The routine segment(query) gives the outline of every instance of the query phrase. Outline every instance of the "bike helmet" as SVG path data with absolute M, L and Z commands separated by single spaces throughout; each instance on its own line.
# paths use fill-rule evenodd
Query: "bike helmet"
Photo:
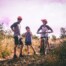
M 47 20 L 45 19 L 41 19 L 41 21 L 46 23 L 47 25 Z
M 22 17 L 20 16 L 19 15 L 17 19 L 19 20 L 22 20 Z

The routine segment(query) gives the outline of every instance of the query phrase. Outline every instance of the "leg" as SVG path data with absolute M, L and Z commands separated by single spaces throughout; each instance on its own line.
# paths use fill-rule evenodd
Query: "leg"
M 49 45 L 48 38 L 46 38 L 46 47 L 45 52 L 46 50 L 45 54 L 49 53 L 49 49 L 50 49 Z
M 46 41 L 48 49 L 50 49 L 48 39 L 47 37 Z
M 17 45 L 15 45 L 14 50 L 14 55 L 16 55 L 16 49 Z
M 43 38 L 41 36 L 40 47 L 40 54 L 43 54 L 44 52 L 43 42 Z
M 23 45 L 22 43 L 20 50 L 20 54 L 24 54 L 22 53 Z
M 33 45 L 30 45 L 35 55 L 36 53 L 33 47 L 31 46 Z
M 40 49 L 42 47 L 42 43 L 43 39 L 41 37 L 40 42 Z
M 17 58 L 16 53 L 16 49 L 17 45 L 15 45 L 14 50 L 14 56 L 13 57 L 14 59 Z
M 16 54 L 16 50 L 18 42 L 18 37 L 16 35 L 14 38 L 15 47 L 14 45 L 14 58 L 17 58 Z
M 29 46 L 27 44 L 27 51 L 29 55 Z
M 23 43 L 20 38 L 19 42 L 21 46 L 20 49 L 20 57 L 24 57 L 23 56 L 22 54 L 24 53 L 22 53 L 23 47 Z

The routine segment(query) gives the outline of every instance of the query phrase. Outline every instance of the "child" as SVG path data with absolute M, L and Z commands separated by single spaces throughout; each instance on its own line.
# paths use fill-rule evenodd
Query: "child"
M 21 16 L 20 15 L 17 19 L 17 23 L 16 21 L 15 23 L 11 25 L 11 28 L 14 33 L 14 41 L 15 45 L 14 50 L 14 54 L 13 58 L 17 58 L 16 51 L 17 44 L 18 46 L 20 43 L 21 46 L 20 50 L 20 54 L 19 57 L 23 57 L 22 53 L 23 43 L 21 40 L 20 33 L 19 24 L 20 24 L 22 20 Z
M 42 47 L 42 43 L 44 36 L 47 40 L 47 42 L 46 42 L 48 46 L 48 48 L 49 48 L 48 35 L 48 33 L 52 33 L 53 32 L 52 28 L 48 25 L 47 24 L 47 20 L 45 19 L 43 19 L 41 20 L 43 24 L 41 25 L 37 31 L 38 34 L 41 34 L 41 42 L 40 46 Z M 41 31 L 41 32 L 40 33 L 40 31 Z M 50 32 L 47 32 L 48 31 Z
M 28 55 L 29 53 L 29 45 L 33 50 L 35 55 L 34 47 L 33 49 L 32 44 L 32 34 L 30 30 L 29 26 L 26 27 L 25 39 L 25 44 L 27 47 Z

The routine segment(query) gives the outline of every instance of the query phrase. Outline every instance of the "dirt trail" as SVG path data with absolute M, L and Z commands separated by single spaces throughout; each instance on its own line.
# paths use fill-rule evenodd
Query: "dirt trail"
M 2 61 L 0 61 L 0 66 L 35 66 L 33 65 L 37 66 L 39 65 L 40 66 L 42 63 L 43 65 L 44 60 L 44 56 L 32 55 L 34 56 L 30 55 L 32 56 L 24 56 L 23 58 L 11 59 L 6 60 Z

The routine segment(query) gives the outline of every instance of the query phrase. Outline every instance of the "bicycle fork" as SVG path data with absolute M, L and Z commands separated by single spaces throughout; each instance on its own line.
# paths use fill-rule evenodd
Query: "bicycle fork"
M 46 40 L 48 39 L 44 38 L 43 39 L 43 43 L 44 51 L 44 55 L 47 55 L 48 51 L 47 43 Z

